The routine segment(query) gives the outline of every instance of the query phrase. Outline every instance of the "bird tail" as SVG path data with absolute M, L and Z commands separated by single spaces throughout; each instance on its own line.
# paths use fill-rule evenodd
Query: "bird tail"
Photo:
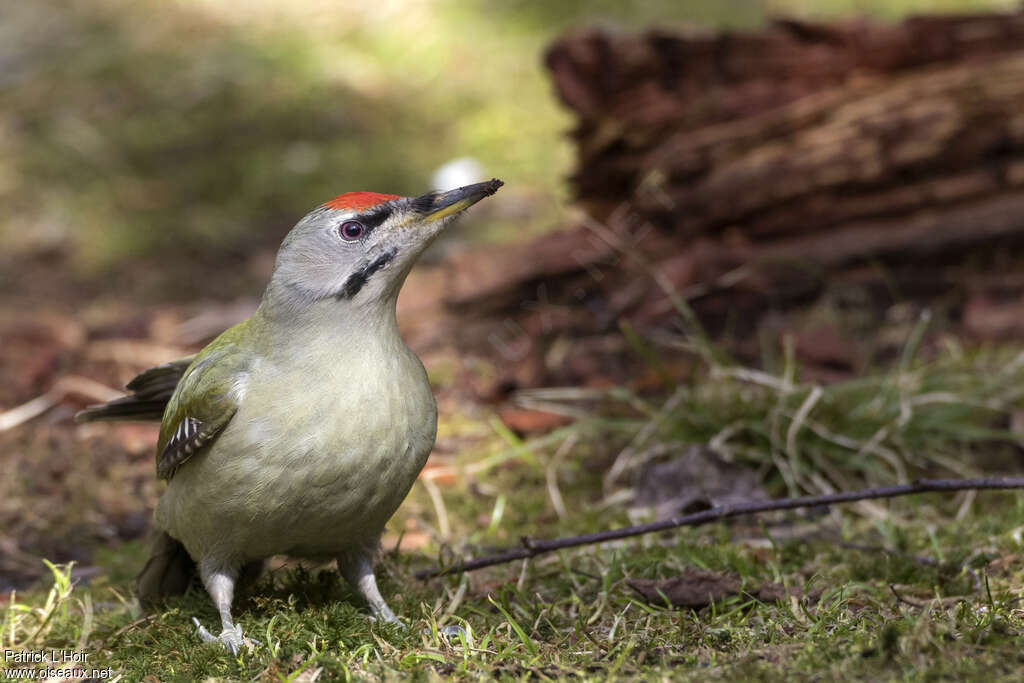
M 90 406 L 80 411 L 74 416 L 76 422 L 109 421 L 157 421 L 161 419 L 166 405 L 166 401 L 140 401 L 134 396 L 128 396 L 103 404 Z
M 136 579 L 136 592 L 142 605 L 149 606 L 159 603 L 168 597 L 183 594 L 197 575 L 197 567 L 182 544 L 163 531 L 157 531 L 153 542 L 150 556 L 146 564 Z
M 194 356 L 184 358 L 151 368 L 136 376 L 126 387 L 132 393 L 104 404 L 90 406 L 75 415 L 76 422 L 87 422 L 105 420 L 146 421 L 153 420 L 157 421 L 161 420 L 167 404 L 171 398 L 177 385 L 193 360 Z

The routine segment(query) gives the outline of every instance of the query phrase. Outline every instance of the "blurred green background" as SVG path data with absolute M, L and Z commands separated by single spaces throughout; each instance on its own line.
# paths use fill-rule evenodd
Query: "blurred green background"
M 505 217 L 477 239 L 515 239 L 556 224 L 570 193 L 563 179 L 571 169 L 570 118 L 557 102 L 541 62 L 544 46 L 567 29 L 598 24 L 629 29 L 652 25 L 752 28 L 772 16 L 829 17 L 859 15 L 891 20 L 910 12 L 1009 7 L 1012 1 L 748 0 L 549 2 L 514 0 L 323 1 L 227 0 L 34 0 L 3 4 L 0 35 L 0 292 L 26 298 L 34 293 L 87 295 L 133 287 L 139 296 L 169 299 L 193 296 L 205 286 L 202 274 L 218 268 L 241 275 L 234 280 L 222 276 L 216 296 L 233 296 L 257 279 L 246 264 L 252 254 L 273 249 L 293 222 L 312 207 L 341 192 L 361 189 L 414 195 L 430 187 L 432 172 L 451 159 L 468 156 L 478 161 L 484 174 L 507 181 Z

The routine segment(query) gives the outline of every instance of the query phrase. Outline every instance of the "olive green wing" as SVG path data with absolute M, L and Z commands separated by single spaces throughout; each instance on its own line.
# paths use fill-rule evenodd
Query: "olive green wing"
M 157 476 L 170 481 L 177 469 L 211 443 L 223 430 L 237 411 L 239 403 L 245 392 L 251 355 L 239 342 L 243 338 L 244 323 L 224 333 L 197 355 L 176 386 L 163 417 L 157 449 Z

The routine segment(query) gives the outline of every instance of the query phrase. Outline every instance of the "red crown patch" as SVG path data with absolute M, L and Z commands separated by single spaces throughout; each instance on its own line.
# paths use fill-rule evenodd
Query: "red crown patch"
M 355 210 L 359 211 L 368 209 L 384 202 L 400 198 L 398 195 L 385 194 L 370 192 L 350 192 L 339 195 L 323 205 L 335 210 Z

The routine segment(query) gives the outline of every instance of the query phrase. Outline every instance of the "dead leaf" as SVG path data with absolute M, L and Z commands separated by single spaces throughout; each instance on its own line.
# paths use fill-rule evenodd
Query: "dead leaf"
M 91 343 L 85 348 L 85 357 L 90 360 L 97 361 L 110 361 L 143 368 L 150 367 L 189 355 L 190 351 L 182 347 L 157 344 L 144 340 L 126 338 L 97 340 Z
M 820 325 L 799 331 L 795 338 L 796 353 L 800 357 L 813 364 L 840 369 L 848 370 L 854 367 L 858 356 L 857 349 L 849 335 L 843 335 L 839 329 L 832 325 Z
M 1015 568 L 1019 567 L 1021 560 L 1019 554 L 1011 553 L 995 559 L 990 562 L 986 568 L 986 572 L 990 574 L 1000 575 L 1009 574 Z
M 136 455 L 154 452 L 159 437 L 160 425 L 156 422 L 151 423 L 117 423 L 103 426 L 107 431 L 114 437 L 126 452 Z
M 386 532 L 381 539 L 381 546 L 388 549 L 400 550 L 403 552 L 407 552 L 421 549 L 428 545 L 432 539 L 431 534 L 424 532 L 406 532 L 403 534 L 392 532 Z
M 436 456 L 432 456 L 426 464 L 419 474 L 419 478 L 433 481 L 438 484 L 443 485 L 454 485 L 458 480 L 458 471 L 454 466 L 450 464 L 450 458 L 443 462 L 437 461 Z
M 101 402 L 112 400 L 124 394 L 86 377 L 72 375 L 61 378 L 49 392 L 23 404 L 5 411 L 0 412 L 0 431 L 5 431 L 13 428 L 44 413 L 59 403 L 69 395 L 83 396 Z
M 1020 336 L 1024 329 L 1024 302 L 1018 300 L 1002 301 L 997 301 L 987 296 L 978 294 L 968 300 L 964 308 L 963 317 L 964 326 L 967 332 L 986 339 L 1014 338 Z
M 627 582 L 629 586 L 640 593 L 648 602 L 665 606 L 674 606 L 698 609 L 732 596 L 738 595 L 741 589 L 741 583 L 738 578 L 707 570 L 688 569 L 680 576 L 662 579 L 634 579 Z
M 744 591 L 748 594 L 763 602 L 783 602 L 794 598 L 799 599 L 805 596 L 803 589 L 799 586 L 790 586 L 788 587 L 781 583 L 775 582 L 765 582 L 758 587 L 756 591 Z M 820 596 L 820 592 L 813 591 L 806 594 L 808 598 L 815 600 Z
M 499 417 L 508 428 L 521 435 L 529 435 L 547 432 L 570 423 L 571 419 L 563 415 L 537 410 L 511 408 L 499 411 Z
M 692 445 L 680 456 L 668 462 L 651 464 L 642 472 L 631 507 L 635 513 L 653 512 L 655 519 L 666 519 L 682 513 L 722 505 L 734 504 L 768 499 L 760 481 L 760 476 L 757 472 L 739 465 L 724 461 L 706 445 Z
M 651 604 L 699 609 L 733 596 L 744 595 L 766 602 L 781 602 L 794 598 L 799 599 L 804 596 L 802 589 L 795 587 L 786 588 L 783 584 L 772 582 L 765 582 L 759 585 L 743 587 L 741 579 L 736 575 L 694 568 L 687 568 L 682 575 L 661 579 L 632 579 L 627 582 L 630 587 L 637 591 Z
M 254 312 L 259 302 L 255 298 L 243 297 L 226 304 L 214 304 L 205 306 L 200 314 L 181 322 L 162 321 L 158 326 L 155 322 L 151 327 L 151 331 L 156 339 L 162 340 L 166 343 L 171 340 L 175 343 L 190 346 L 200 344 L 212 339 L 226 329 L 247 318 Z

